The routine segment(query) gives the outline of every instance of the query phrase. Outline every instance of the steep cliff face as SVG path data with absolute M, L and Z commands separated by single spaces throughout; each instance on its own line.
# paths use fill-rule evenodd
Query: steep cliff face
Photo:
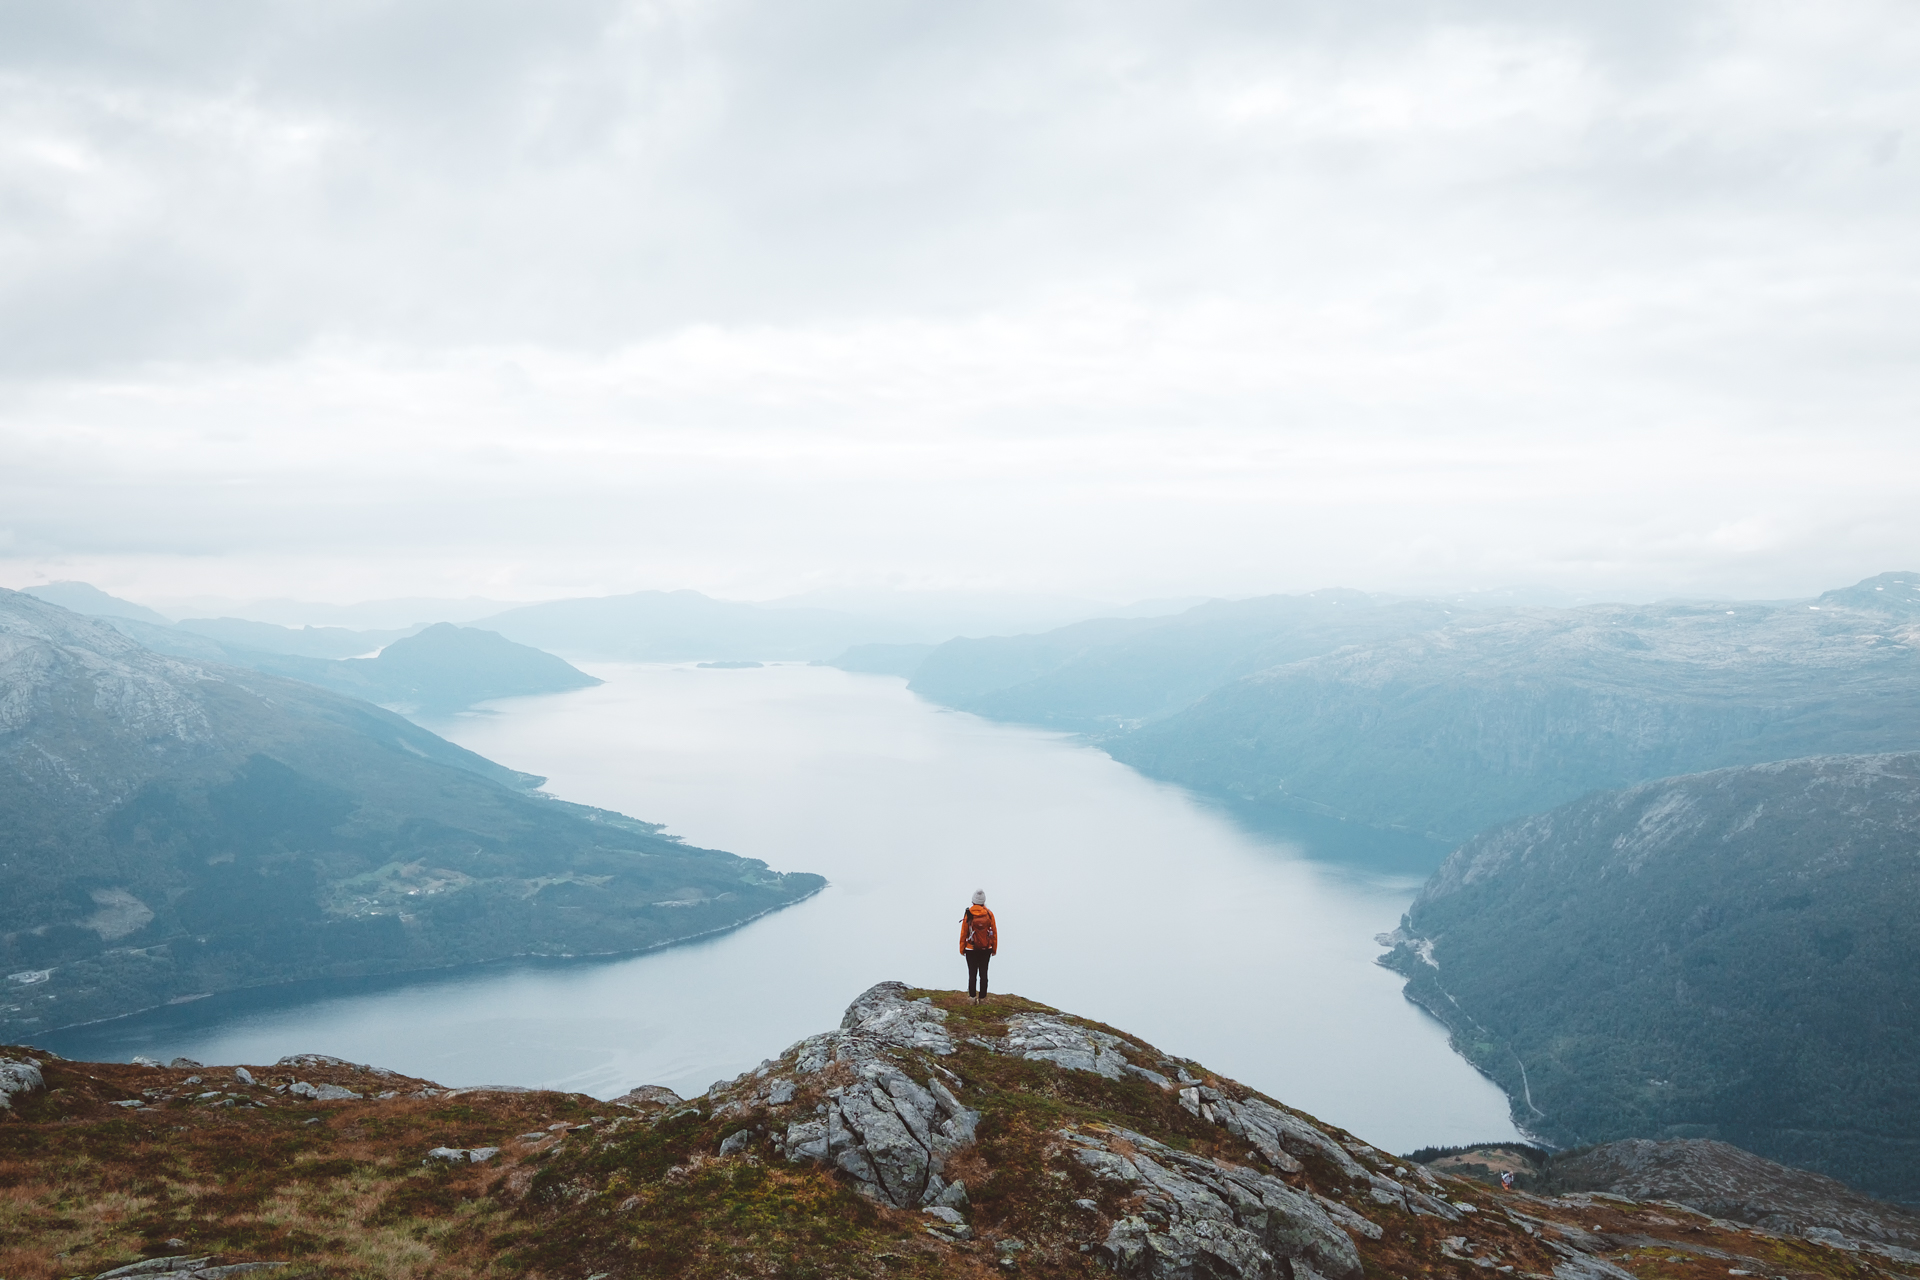
M 1457 1047 L 1512 1094 L 1517 1122 L 1561 1145 L 1634 1137 L 1710 1137 L 1826 1174 L 1897 1201 L 1920 1199 L 1920 965 L 1920 754 L 1812 758 L 1673 778 L 1588 798 L 1477 836 L 1454 853 L 1417 898 L 1386 962 L 1409 977 L 1408 994 L 1449 1023 Z
M 1920 625 L 1903 594 L 1885 586 L 1909 575 L 1884 575 L 1815 605 L 1691 604 L 1522 611 L 1482 617 L 1385 644 L 1365 645 L 1272 667 L 1220 687 L 1177 715 L 1102 742 L 1114 756 L 1146 772 L 1199 790 L 1458 839 L 1495 824 L 1603 789 L 1699 770 L 1811 755 L 1920 749 Z
M 650 824 L 528 793 L 541 780 L 506 769 L 366 703 L 253 671 L 153 654 L 107 625 L 18 593 L 0 591 L 0 975 L 0 1034 L 25 1035 L 189 995 L 292 978 L 392 971 L 525 953 L 607 952 L 640 948 L 723 927 L 814 891 L 819 877 L 775 874 L 758 862 L 680 845 Z
M 8 1274 L 46 1280 L 134 1265 L 215 1280 L 248 1263 L 289 1263 L 282 1275 L 628 1277 L 1033 1275 L 1141 1280 L 1363 1280 L 1370 1276 L 1550 1276 L 1557 1280 L 1717 1280 L 1735 1274 L 1865 1280 L 1920 1276 L 1920 1256 L 1841 1236 L 1822 1242 L 1760 1233 L 1676 1207 L 1581 1195 L 1544 1199 L 1442 1177 L 1123 1032 L 1011 996 L 974 1006 L 958 995 L 881 983 L 856 1000 L 840 1023 L 691 1101 L 651 1086 L 611 1100 L 499 1087 L 454 1089 L 310 1053 L 247 1069 L 40 1062 L 46 1082 L 0 1122 L 0 1156 L 33 1155 L 8 1166 Z

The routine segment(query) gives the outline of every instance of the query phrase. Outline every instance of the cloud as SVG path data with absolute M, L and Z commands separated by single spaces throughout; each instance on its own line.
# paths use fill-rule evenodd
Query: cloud
M 384 4 L 215 6 L 128 22 L 123 7 L 43 6 L 0 56 L 0 477 L 14 574 L 83 571 L 127 588 L 279 593 L 291 576 L 349 595 L 689 586 L 757 594 L 865 581 L 1158 594 L 1350 584 L 1407 588 L 1550 580 L 1580 590 L 1806 590 L 1894 566 L 1912 542 L 1915 272 L 1914 33 L 1893 5 L 1104 5 Z

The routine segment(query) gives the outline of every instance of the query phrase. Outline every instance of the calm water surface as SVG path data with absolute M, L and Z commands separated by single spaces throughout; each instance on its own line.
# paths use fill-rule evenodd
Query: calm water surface
M 71 1056 L 184 1055 L 211 1063 L 270 1062 L 289 1052 L 325 1052 L 455 1084 L 522 1083 L 611 1095 L 643 1082 L 696 1094 L 836 1021 L 852 997 L 879 979 L 964 988 L 957 920 L 973 888 L 983 887 L 1002 927 L 993 985 L 1124 1028 L 1394 1149 L 1515 1137 L 1503 1095 L 1449 1050 L 1441 1026 L 1401 998 L 1399 979 L 1374 965 L 1372 935 L 1395 924 L 1418 884 L 1345 872 L 1282 840 L 1250 834 L 1176 788 L 1155 783 L 1068 739 L 936 709 L 907 693 L 901 680 L 793 665 L 744 670 L 609 664 L 590 668 L 609 683 L 576 693 L 506 701 L 428 727 L 503 764 L 548 776 L 551 794 L 661 822 L 688 841 L 826 875 L 832 886 L 811 900 L 716 938 L 622 960 L 522 962 L 402 979 L 316 984 L 223 996 L 49 1037 L 47 1046 Z

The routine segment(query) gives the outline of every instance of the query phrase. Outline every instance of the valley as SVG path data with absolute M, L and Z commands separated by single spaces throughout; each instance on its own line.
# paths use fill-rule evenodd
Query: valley
M 571 693 L 513 700 L 425 723 L 469 751 L 547 776 L 546 790 L 601 810 L 668 815 L 689 844 L 736 851 L 778 867 L 805 867 L 829 881 L 817 895 L 728 933 L 625 958 L 535 958 L 390 980 L 346 977 L 301 986 L 233 993 L 45 1037 L 45 1046 L 72 1057 L 255 1061 L 313 1047 L 459 1085 L 509 1081 L 611 1097 L 638 1079 L 695 1092 L 760 1060 L 768 1039 L 791 1041 L 834 1019 L 879 955 L 916 986 L 964 984 L 953 926 L 972 889 L 984 887 L 1004 930 L 993 982 L 1179 1043 L 1250 1083 L 1387 1144 L 1457 1143 L 1513 1133 L 1504 1096 L 1448 1047 L 1444 1028 L 1399 994 L 1400 979 L 1374 965 L 1373 935 L 1395 923 L 1419 885 L 1415 876 L 1357 874 L 1310 842 L 1255 835 L 1206 804 L 1061 737 L 939 711 L 890 680 L 794 663 L 743 669 L 612 663 L 591 666 L 606 683 Z M 1165 962 L 1141 963 L 1129 932 L 1144 913 L 1171 943 Z

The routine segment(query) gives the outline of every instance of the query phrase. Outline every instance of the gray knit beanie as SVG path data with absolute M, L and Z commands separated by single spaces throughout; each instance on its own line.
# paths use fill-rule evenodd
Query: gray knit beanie
M 985 906 L 985 897 L 984 890 L 977 890 L 973 893 L 971 901 L 975 905 Z

